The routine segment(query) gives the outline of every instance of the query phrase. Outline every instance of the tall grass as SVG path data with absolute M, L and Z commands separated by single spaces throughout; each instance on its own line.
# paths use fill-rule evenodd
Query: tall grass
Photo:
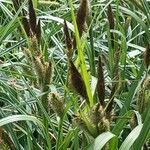
M 150 55 L 149 44 L 150 38 L 149 27 L 150 23 L 149 8 L 149 2 L 145 0 L 120 1 L 118 0 L 90 1 L 86 0 L 76 1 L 69 0 L 55 2 L 30 0 L 18 1 L 0 1 L 0 11 L 1 15 L 0 22 L 0 149 L 35 150 L 33 149 L 46 150 L 54 149 L 59 150 L 75 149 L 94 150 L 106 149 L 113 150 L 138 150 L 150 148 L 150 126 L 149 122 L 150 118 L 150 75 L 149 77 Z

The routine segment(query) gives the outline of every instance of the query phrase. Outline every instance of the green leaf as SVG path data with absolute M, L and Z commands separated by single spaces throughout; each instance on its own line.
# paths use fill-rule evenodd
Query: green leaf
M 148 105 L 147 110 L 148 110 L 146 116 L 144 123 L 143 122 L 143 127 L 141 131 L 139 136 L 135 142 L 133 146 L 133 148 L 137 150 L 141 150 L 141 149 L 145 142 L 147 137 L 150 130 L 150 106 L 149 108 L 150 105 Z
M 28 0 L 25 0 L 24 3 L 23 2 L 19 9 L 15 15 L 5 28 L 2 34 L 1 35 L 0 39 L 0 43 L 4 40 L 7 34 L 11 34 L 9 32 L 10 28 L 12 28 L 12 26 L 13 26 L 16 21 L 17 23 L 17 19 L 19 14 L 22 10 L 27 1 Z
M 129 15 L 133 17 L 143 28 L 144 29 L 147 36 L 148 40 L 150 40 L 150 36 L 148 28 L 141 18 L 137 15 L 135 14 L 136 13 L 124 7 L 120 7 L 122 6 L 118 7 L 120 8 L 120 10 Z
M 0 126 L 3 126 L 7 124 L 19 121 L 31 121 L 37 124 L 41 127 L 44 127 L 41 121 L 39 121 L 36 117 L 27 115 L 12 115 L 14 116 L 10 116 L 0 119 Z
M 131 147 L 139 135 L 141 130 L 143 126 L 141 123 L 140 125 L 139 125 L 132 130 L 131 132 L 124 141 L 121 146 L 119 150 L 130 150 L 131 148 Z
M 104 147 L 107 142 L 108 144 L 108 141 L 114 138 L 116 138 L 116 136 L 110 132 L 106 132 L 101 134 L 95 139 L 95 141 L 94 142 L 89 149 L 90 150 L 100 150 Z
M 96 79 L 93 75 L 91 79 L 91 84 L 92 96 L 94 96 L 96 90 L 97 82 L 97 77 Z
M 123 128 L 125 125 L 129 120 L 130 117 L 131 119 L 131 115 L 132 116 L 134 112 L 133 111 L 129 111 L 124 115 L 122 117 L 116 124 L 112 131 L 115 135 L 119 136 L 120 132 L 124 129 Z
M 79 35 L 78 29 L 75 16 L 74 12 L 74 8 L 73 5 L 72 0 L 69 0 L 69 4 L 71 9 L 71 13 L 74 26 L 75 34 L 75 36 L 77 44 L 78 57 L 79 61 L 81 64 L 81 73 L 85 83 L 87 94 L 89 99 L 90 105 L 91 107 L 93 104 L 93 99 L 91 89 L 89 84 L 90 78 L 89 80 L 89 75 L 87 71 L 87 68 L 85 63 L 85 59 L 83 51 L 84 45 L 85 47 L 84 43 L 85 44 L 84 42 L 82 43 L 80 38 Z

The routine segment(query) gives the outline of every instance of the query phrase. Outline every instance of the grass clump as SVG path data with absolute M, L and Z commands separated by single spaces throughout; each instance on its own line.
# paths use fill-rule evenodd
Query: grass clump
M 148 7 L 149 5 L 147 1 L 97 1 L 82 0 L 78 1 L 61 1 L 53 2 L 25 0 L 26 1 L 13 1 L 1 2 L 0 35 L 0 76 L 0 149 L 26 149 L 55 150 L 80 149 L 96 150 L 105 149 L 113 150 L 115 149 L 124 150 L 137 149 L 135 150 L 149 149 L 150 145 L 149 137 L 150 126 L 149 122 L 150 118 L 150 79 L 149 75 L 150 57 L 149 42 L 150 38 L 149 31 L 150 20 Z

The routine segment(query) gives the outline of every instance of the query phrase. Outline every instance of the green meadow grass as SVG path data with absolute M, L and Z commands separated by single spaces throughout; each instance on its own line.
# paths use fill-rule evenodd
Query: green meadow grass
M 23 51 L 23 47 L 31 49 L 33 44 L 32 37 L 27 36 L 21 20 L 20 13 L 24 10 L 27 17 L 28 15 L 28 0 L 22 1 L 17 11 L 11 0 L 1 0 L 0 3 L 0 97 L 0 149 L 5 150 L 15 149 L 20 150 L 81 150 L 99 150 L 103 149 L 116 150 L 138 150 L 150 148 L 150 83 L 149 68 L 146 68 L 144 54 L 146 48 L 150 40 L 150 34 L 149 30 L 150 24 L 150 17 L 149 2 L 145 0 L 127 0 L 123 1 L 119 0 L 104 0 L 98 1 L 96 0 L 90 1 L 90 12 L 86 20 L 85 28 L 81 38 L 79 32 L 76 17 L 80 4 L 78 0 L 72 0 L 44 1 L 33 0 L 33 4 L 36 15 L 41 24 L 41 40 L 38 46 L 40 55 L 39 58 L 44 58 L 44 63 L 48 62 L 52 63 L 52 78 L 50 84 L 40 86 L 33 83 L 40 75 L 34 70 L 36 70 Z M 76 40 L 76 46 L 71 60 L 81 76 L 85 85 L 85 89 L 88 101 L 84 99 L 76 88 L 72 89 L 69 81 L 70 77 L 69 70 L 70 60 L 66 54 L 68 50 L 65 42 L 64 23 L 66 19 L 68 28 L 70 35 Z M 105 93 L 99 93 L 105 97 L 105 105 L 104 109 L 105 113 L 99 112 L 108 122 L 108 128 L 104 125 L 100 127 L 95 127 L 89 117 L 96 108 L 100 98 L 97 93 L 98 73 L 97 69 L 98 67 L 99 55 L 101 58 L 101 62 L 105 85 Z M 55 102 L 51 102 L 47 96 L 50 92 L 57 95 Z M 114 24 L 112 28 L 108 15 L 113 16 Z M 110 5 L 113 12 L 108 11 Z M 32 52 L 33 57 L 36 56 L 36 52 Z M 77 82 L 73 86 L 77 86 L 81 84 Z M 140 94 L 143 88 L 144 95 Z M 82 88 L 79 88 L 80 92 L 82 92 Z

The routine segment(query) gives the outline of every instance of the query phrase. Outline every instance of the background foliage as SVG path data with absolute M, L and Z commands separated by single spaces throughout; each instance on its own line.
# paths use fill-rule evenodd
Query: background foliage
M 0 104 L 0 149 L 23 149 L 27 150 L 38 149 L 42 150 L 57 149 L 61 150 L 71 149 L 98 150 L 102 149 L 117 150 L 127 150 L 131 149 L 136 150 L 146 149 L 150 148 L 150 136 L 149 132 L 150 126 L 150 78 L 149 73 L 150 57 L 150 48 L 149 44 L 150 38 L 150 34 L 149 30 L 150 24 L 150 5 L 148 1 L 144 0 L 109 0 L 92 0 L 88 9 L 81 5 L 86 0 L 75 0 L 43 1 L 33 0 L 33 9 L 28 7 L 31 6 L 31 1 L 26 0 L 21 2 L 17 10 L 12 0 L 0 0 Z M 23 21 L 23 14 L 29 19 L 29 13 L 34 14 L 34 9 L 36 14 L 36 23 L 40 20 L 40 30 L 36 34 L 41 32 L 40 43 L 36 42 L 38 49 L 38 56 L 35 50 L 34 39 L 35 34 L 28 36 Z M 40 65 L 34 62 L 39 58 L 44 68 L 48 63 L 53 65 L 49 68 L 52 72 L 48 76 L 38 72 Z M 23 51 L 24 48 L 33 49 L 30 60 L 27 52 Z M 71 48 L 69 49 L 66 40 L 69 35 L 71 38 L 70 42 Z M 76 46 L 74 46 L 72 40 L 76 41 Z M 79 13 L 81 9 L 81 14 L 85 14 L 86 18 Z M 77 21 L 78 14 L 81 19 Z M 68 34 L 66 37 L 65 27 Z M 44 81 L 51 78 L 47 83 Z M 80 30 L 79 24 L 83 28 Z

